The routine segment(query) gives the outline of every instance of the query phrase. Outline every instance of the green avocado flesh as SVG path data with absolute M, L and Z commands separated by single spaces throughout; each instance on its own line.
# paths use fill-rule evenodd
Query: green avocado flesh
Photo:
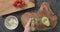
M 33 19 L 30 24 L 30 27 L 32 31 L 36 31 L 36 27 L 37 21 L 36 19 Z
M 50 22 L 49 18 L 44 16 L 43 18 L 42 16 L 42 21 L 43 25 L 48 26 L 50 26 Z

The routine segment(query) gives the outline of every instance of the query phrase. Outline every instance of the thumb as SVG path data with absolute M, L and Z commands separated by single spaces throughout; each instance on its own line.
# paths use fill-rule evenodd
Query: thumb
M 27 23 L 26 26 L 29 26 L 31 21 L 33 18 L 30 18 Z

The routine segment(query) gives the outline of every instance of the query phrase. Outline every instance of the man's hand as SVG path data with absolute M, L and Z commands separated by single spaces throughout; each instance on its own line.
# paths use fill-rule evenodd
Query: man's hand
M 30 18 L 24 28 L 25 28 L 24 32 L 31 32 L 30 25 L 30 23 L 33 18 Z

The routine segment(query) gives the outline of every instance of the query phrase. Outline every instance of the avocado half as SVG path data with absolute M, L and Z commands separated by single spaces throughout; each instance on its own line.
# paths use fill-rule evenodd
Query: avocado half
M 37 26 L 39 21 L 35 18 L 33 18 L 30 23 L 30 27 L 32 31 L 37 31 Z

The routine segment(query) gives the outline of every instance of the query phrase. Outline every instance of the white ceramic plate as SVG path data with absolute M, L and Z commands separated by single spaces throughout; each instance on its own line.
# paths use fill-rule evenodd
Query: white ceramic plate
M 12 30 L 17 28 L 18 24 L 18 19 L 14 16 L 10 16 L 6 17 L 4 24 L 5 25 L 7 29 Z

